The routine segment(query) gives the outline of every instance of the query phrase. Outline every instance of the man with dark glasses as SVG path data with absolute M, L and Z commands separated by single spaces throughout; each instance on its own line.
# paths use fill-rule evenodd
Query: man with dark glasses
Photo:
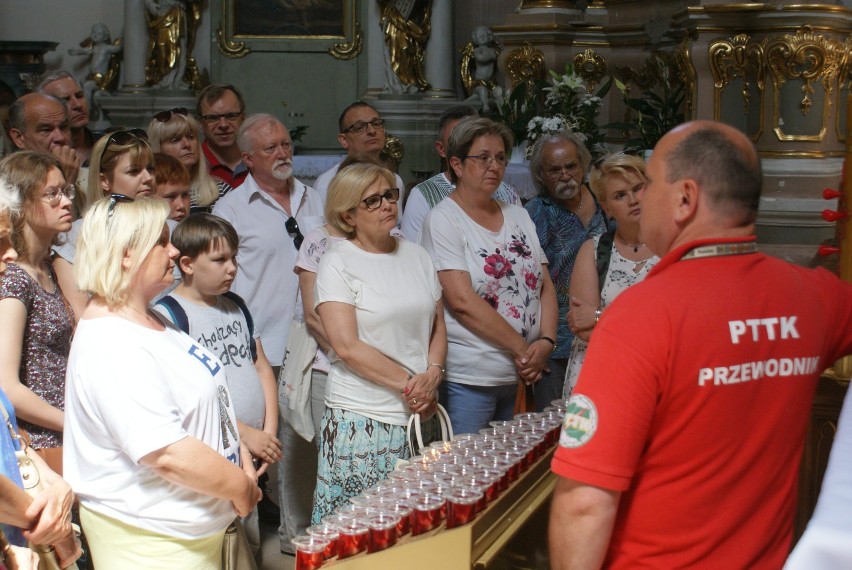
M 242 154 L 237 142 L 237 134 L 245 118 L 245 104 L 242 95 L 233 85 L 213 84 L 204 88 L 198 95 L 196 109 L 205 139 L 202 145 L 202 150 L 206 159 L 211 176 L 224 181 L 235 189 L 242 184 L 248 174 L 248 170 L 242 160 Z
M 347 152 L 348 156 L 359 155 L 371 156 L 378 161 L 386 141 L 384 121 L 376 110 L 366 103 L 358 101 L 347 106 L 339 117 L 339 129 L 338 140 L 340 144 Z M 322 195 L 324 203 L 329 184 L 340 168 L 340 163 L 319 176 L 314 183 L 314 188 Z M 401 217 L 405 190 L 405 185 L 400 177 L 396 174 L 396 186 L 403 192 L 399 205 L 399 213 Z

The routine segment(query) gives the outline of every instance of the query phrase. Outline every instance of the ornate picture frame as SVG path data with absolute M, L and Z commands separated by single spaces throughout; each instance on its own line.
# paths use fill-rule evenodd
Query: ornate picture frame
M 219 50 L 227 57 L 235 58 L 242 57 L 251 52 L 326 52 L 338 59 L 351 59 L 361 52 L 362 34 L 358 18 L 359 0 L 221 0 L 220 25 L 217 33 Z

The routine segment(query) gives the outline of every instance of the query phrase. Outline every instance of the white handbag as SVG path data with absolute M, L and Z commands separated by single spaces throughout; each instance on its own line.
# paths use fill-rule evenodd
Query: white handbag
M 423 437 L 422 421 L 419 413 L 415 413 L 410 416 L 406 431 L 406 441 L 411 453 L 412 457 L 420 454 L 422 449 L 425 447 Z M 449 441 L 453 439 L 453 430 L 449 416 L 445 408 L 441 404 L 436 404 L 436 411 L 434 416 L 440 428 L 441 436 L 441 441 Z

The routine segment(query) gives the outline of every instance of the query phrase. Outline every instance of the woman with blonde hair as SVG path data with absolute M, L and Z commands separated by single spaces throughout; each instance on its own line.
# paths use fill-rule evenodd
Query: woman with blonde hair
M 171 284 L 178 251 L 169 243 L 168 206 L 163 200 L 114 195 L 93 205 L 82 223 L 74 272 L 78 287 L 92 296 L 79 322 L 72 346 L 67 375 L 65 475 L 80 499 L 81 519 L 96 567 L 118 570 L 152 567 L 164 569 L 219 568 L 224 531 L 237 515 L 246 516 L 261 497 L 249 451 L 240 443 L 233 406 L 221 362 L 195 340 L 163 321 L 149 307 L 150 300 Z
M 62 436 L 64 416 L 65 369 L 73 330 L 74 316 L 59 286 L 50 261 L 50 252 L 59 235 L 71 229 L 74 186 L 66 183 L 59 161 L 51 155 L 29 151 L 19 151 L 0 161 L 0 175 L 18 191 L 22 205 L 20 212 L 12 215 L 12 242 L 18 253 L 18 260 L 10 264 L 0 280 L 0 320 L 3 324 L 3 333 L 0 337 L 0 385 L 16 409 L 21 425 L 30 435 L 33 448 L 51 455 L 50 461 L 54 469 L 61 473 Z
M 154 191 L 154 155 L 146 139 L 146 134 L 142 129 L 118 130 L 99 139 L 92 149 L 87 189 L 85 198 L 77 201 L 81 216 L 85 215 L 90 204 L 102 198 L 106 195 L 119 194 L 132 198 L 152 195 Z M 73 276 L 73 269 L 77 239 L 83 219 L 78 219 L 72 225 L 71 230 L 64 235 L 61 244 L 55 247 L 54 267 L 61 288 L 77 316 L 81 315 L 88 299 L 87 295 L 77 289 Z
M 320 425 L 319 461 L 312 519 L 314 525 L 353 495 L 387 477 L 399 459 L 406 459 L 405 426 L 411 412 L 430 413 L 434 408 L 442 376 L 447 347 L 440 286 L 429 254 L 422 247 L 390 234 L 396 226 L 399 192 L 392 173 L 379 165 L 358 163 L 342 169 L 330 183 L 325 213 L 328 224 L 346 238 L 333 244 L 321 259 L 316 276 L 315 306 L 327 341 L 334 353 L 327 379 L 325 409 Z
M 191 177 L 190 190 L 190 213 L 211 212 L 216 201 L 232 189 L 226 182 L 214 180 L 210 175 L 202 157 L 199 136 L 201 129 L 199 122 L 184 108 L 176 108 L 157 113 L 147 126 L 148 139 L 154 151 L 170 155 L 180 160 L 190 172 Z
M 616 229 L 588 240 L 582 245 L 577 255 L 570 281 L 570 305 L 566 319 L 574 336 L 565 377 L 563 396 L 568 397 L 577 381 L 584 359 L 589 339 L 603 311 L 625 289 L 642 280 L 659 260 L 639 239 L 640 199 L 647 183 L 644 160 L 631 155 L 617 154 L 606 158 L 591 171 L 590 185 L 606 215 L 617 223 Z

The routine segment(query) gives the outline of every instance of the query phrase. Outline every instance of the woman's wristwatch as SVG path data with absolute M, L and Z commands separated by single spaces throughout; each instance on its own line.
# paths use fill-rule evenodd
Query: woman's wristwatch
M 542 336 L 537 340 L 543 340 L 551 344 L 551 353 L 556 347 L 556 341 L 552 338 L 548 336 Z

